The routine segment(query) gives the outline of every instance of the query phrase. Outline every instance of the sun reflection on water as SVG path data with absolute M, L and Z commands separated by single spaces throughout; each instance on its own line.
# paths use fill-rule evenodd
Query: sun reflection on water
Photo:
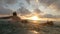
M 28 34 L 38 34 L 40 33 L 34 30 L 32 30 L 28 32 L 30 33 Z

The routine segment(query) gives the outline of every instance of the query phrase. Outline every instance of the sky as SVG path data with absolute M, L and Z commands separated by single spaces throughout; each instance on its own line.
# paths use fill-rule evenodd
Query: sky
M 38 14 L 41 14 L 39 13 L 47 15 L 48 13 L 48 15 L 59 16 L 60 14 L 60 0 L 0 0 L 0 14 L 10 14 L 12 12 L 16 11 L 18 13 L 25 15 L 33 13 L 35 13 L 35 10 L 37 10 Z M 38 11 L 39 9 L 40 11 L 41 12 Z

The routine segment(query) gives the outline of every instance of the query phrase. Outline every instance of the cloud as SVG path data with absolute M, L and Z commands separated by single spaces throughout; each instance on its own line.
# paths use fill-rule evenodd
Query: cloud
M 36 13 L 45 12 L 50 14 L 55 14 L 56 15 L 56 14 L 59 15 L 60 14 L 60 2 L 59 2 L 60 0 L 39 0 L 40 1 L 39 6 L 38 6 L 38 4 L 35 3 L 35 0 L 0 0 L 0 6 L 2 6 L 3 7 L 3 10 L 1 10 L 0 12 L 4 10 L 9 10 L 8 13 L 11 10 L 19 12 L 17 10 L 21 11 L 22 10 L 23 12 L 22 13 L 24 13 L 25 12 L 26 13 L 27 12 L 28 15 L 30 13 L 29 10 L 35 10 L 36 11 Z M 42 6 L 43 5 L 44 7 L 41 8 L 43 10 L 43 8 L 46 6 L 46 8 L 49 7 L 50 9 L 52 9 L 50 12 L 48 9 L 47 11 L 44 10 L 44 11 L 39 11 L 39 9 L 38 10 L 39 6 Z M 24 7 L 24 9 L 20 9 L 20 7 Z M 28 8 L 27 10 L 26 8 Z M 52 11 L 53 9 L 54 11 Z M 38 8 L 36 9 L 36 8 Z M 37 7 L 38 6 L 38 7 Z M 1 8 L 0 8 L 1 9 Z M 56 11 L 55 10 L 56 10 Z
M 54 15 L 48 14 L 44 14 L 43 17 L 46 18 L 60 18 L 60 15 Z
M 28 4 L 30 4 L 30 0 L 26 0 Z
M 12 9 L 10 10 L 17 9 L 19 7 L 18 4 L 15 3 L 18 3 L 18 0 L 0 0 L 0 5 L 3 7 L 7 9 Z M 17 8 L 16 9 L 16 7 L 17 7 Z
M 54 18 L 54 16 L 50 14 L 49 14 L 42 15 L 46 18 Z
M 29 10 L 23 7 L 21 7 L 21 8 L 17 10 L 21 15 L 27 15 L 31 13 Z
M 58 0 L 40 0 L 40 3 L 46 4 L 48 6 L 57 1 Z
M 60 0 L 58 0 L 49 6 L 51 7 L 53 8 L 52 9 L 58 10 L 56 11 L 60 10 Z M 53 6 L 54 7 L 52 7 L 52 6 Z
M 41 13 L 43 12 L 38 9 L 34 9 L 34 13 L 40 14 Z
M 46 6 L 46 11 L 43 12 L 48 13 L 54 15 L 60 15 L 60 0 L 39 0 L 42 5 L 45 6 Z
M 52 9 L 57 11 L 60 10 L 60 0 L 41 0 L 41 3 L 46 4 L 48 8 L 49 7 Z
M 13 4 L 17 3 L 17 0 L 0 0 L 0 1 L 3 5 L 3 3 L 6 4 L 4 3 L 9 4 Z
M 5 14 L 3 15 L 7 14 L 5 15 L 9 14 L 8 15 L 13 12 L 11 11 L 13 10 L 2 8 L 4 7 L 0 7 L 0 14 Z
M 13 4 L 17 3 L 17 0 L 6 0 L 6 3 L 9 4 Z

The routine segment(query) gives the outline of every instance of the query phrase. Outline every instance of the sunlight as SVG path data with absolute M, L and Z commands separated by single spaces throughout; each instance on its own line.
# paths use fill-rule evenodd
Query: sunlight
M 36 16 L 34 16 L 30 18 L 32 19 L 30 20 L 38 20 L 40 19 Z
M 39 33 L 37 31 L 33 31 L 35 33 Z
M 39 20 L 41 19 L 37 16 L 31 16 L 33 17 L 25 18 L 29 20 L 35 20 L 33 21 Z
M 38 0 L 34 0 L 37 2 L 38 4 Z
M 33 30 L 29 32 L 31 33 L 29 34 L 39 34 L 39 32 Z

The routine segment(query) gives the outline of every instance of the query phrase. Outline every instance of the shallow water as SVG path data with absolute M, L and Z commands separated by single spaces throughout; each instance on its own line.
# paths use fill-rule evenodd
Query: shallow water
M 50 26 L 42 26 L 42 27 L 37 24 L 31 23 L 26 24 L 19 22 L 14 23 L 9 21 L 2 21 L 1 19 L 0 24 L 0 34 L 60 34 L 60 26 L 56 25 Z M 39 27 L 38 28 L 38 26 L 39 26 Z

